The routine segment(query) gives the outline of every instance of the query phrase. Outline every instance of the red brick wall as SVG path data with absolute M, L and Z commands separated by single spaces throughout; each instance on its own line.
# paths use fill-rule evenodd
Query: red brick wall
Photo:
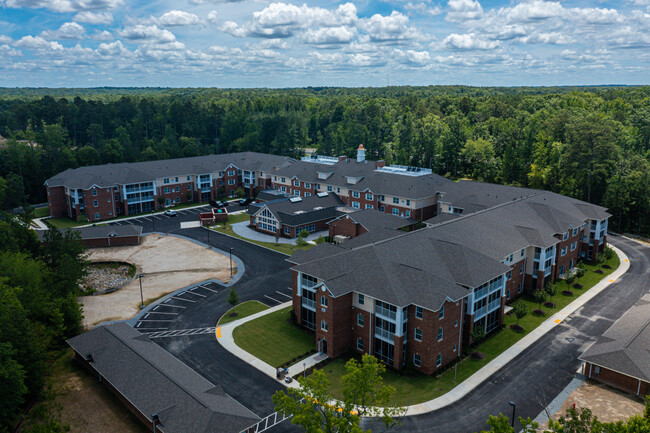
M 100 247 L 119 246 L 132 245 L 138 245 L 140 242 L 140 236 L 125 236 L 123 237 L 114 237 L 106 238 L 88 239 L 84 240 L 85 245 L 89 248 Z
M 362 351 L 357 349 L 357 338 L 363 340 L 363 353 L 371 353 L 372 340 L 374 337 L 374 315 L 367 311 L 352 307 L 351 312 L 352 316 L 351 320 L 352 326 L 352 330 L 351 347 L 360 354 Z M 363 317 L 363 326 L 358 326 L 358 316 L 360 313 Z
M 327 355 L 333 358 L 341 355 L 347 352 L 350 348 L 353 335 L 351 315 L 352 293 L 347 294 L 339 297 L 332 297 L 328 291 L 323 291 L 319 289 L 316 294 L 316 341 L 317 347 L 321 339 L 327 340 Z M 321 330 L 321 321 L 324 320 L 328 323 L 328 331 Z M 321 303 L 321 297 L 327 297 L 327 307 L 323 307 Z
M 68 216 L 68 212 L 69 206 L 66 200 L 65 187 L 60 186 L 58 187 L 47 187 L 47 192 L 49 209 L 51 217 L 61 217 Z
M 311 182 L 309 188 L 306 187 L 306 182 L 301 181 L 297 179 L 290 179 L 290 186 L 288 186 L 287 191 L 290 195 L 295 195 L 295 191 L 299 191 L 301 197 L 305 197 L 305 193 L 308 192 L 312 195 L 315 195 L 315 184 Z M 299 186 L 295 186 L 294 183 L 296 180 L 299 184 Z
M 292 289 L 292 304 L 293 310 L 296 316 L 296 320 L 299 325 L 302 323 L 301 318 L 301 300 L 302 300 L 301 296 L 298 296 L 298 271 L 292 268 L 291 273 L 292 281 L 291 285 Z
M 157 188 L 157 195 L 166 199 L 171 199 L 171 206 L 176 205 L 176 199 L 180 197 L 180 204 L 188 203 L 192 201 L 187 199 L 187 192 L 195 194 L 192 190 L 192 182 L 182 182 L 184 183 L 164 184 Z M 169 188 L 170 192 L 165 194 L 165 188 Z M 179 189 L 178 193 L 176 190 L 177 186 Z M 190 186 L 190 190 L 188 190 L 188 185 Z M 157 204 L 157 198 L 156 201 Z
M 92 222 L 100 220 L 112 218 L 115 216 L 113 212 L 114 208 L 112 187 L 110 188 L 93 188 L 83 191 L 83 196 L 85 211 L 88 221 Z M 92 191 L 97 190 L 97 195 L 93 196 Z M 99 217 L 95 218 L 95 213 L 99 213 Z M 97 207 L 94 206 L 95 199 L 97 202 Z
M 369 192 L 367 193 L 371 193 L 373 198 L 370 200 L 366 200 L 366 192 L 358 191 L 359 197 L 357 198 L 353 197 L 353 191 L 348 189 L 348 197 L 342 197 L 343 200 L 348 206 L 353 207 L 352 203 L 356 202 L 360 203 L 358 209 L 366 209 L 366 205 L 371 205 L 373 209 L 379 209 L 378 204 L 378 198 L 380 197 L 373 193 Z
M 345 216 L 342 218 L 332 222 L 329 225 L 329 236 L 333 237 L 337 235 L 344 235 L 353 238 L 359 235 L 366 233 L 367 231 L 363 226 L 353 221 L 349 217 Z
M 572 236 L 573 231 L 571 230 L 568 238 L 566 241 L 562 241 L 562 235 L 556 235 L 557 238 L 561 240 L 556 247 L 556 263 L 552 271 L 554 279 L 560 276 L 559 270 L 562 265 L 564 266 L 564 274 L 568 271 L 571 260 L 573 259 L 575 267 L 579 258 L 580 252 L 579 243 L 580 245 L 580 239 L 582 235 L 582 230 L 579 230 L 577 236 Z M 567 253 L 563 256 L 560 255 L 563 247 L 567 247 Z M 578 242 L 575 250 L 571 251 L 571 243 Z
M 519 297 L 518 291 L 519 285 L 524 281 L 525 269 L 525 259 L 515 263 L 511 266 L 512 270 L 512 274 L 510 279 L 506 283 L 506 292 L 510 294 L 509 301 L 514 300 L 518 295 Z M 522 272 L 519 270 L 522 269 Z
M 586 376 L 631 394 L 636 395 L 639 388 L 639 380 L 623 374 L 601 367 L 598 374 L 595 373 L 595 368 L 596 366 L 589 363 L 585 363 L 585 368 L 584 373 Z M 644 396 L 650 393 L 650 383 L 641 381 L 639 396 Z
M 407 362 L 412 363 L 414 354 L 420 355 L 421 363 L 419 370 L 425 374 L 431 374 L 455 359 L 462 350 L 462 344 L 458 347 L 461 328 L 461 317 L 463 313 L 463 302 L 459 301 L 457 306 L 455 302 L 445 301 L 444 317 L 440 320 L 438 311 L 423 310 L 423 318 L 419 319 L 415 317 L 416 306 L 410 305 L 408 311 Z M 415 328 L 422 329 L 422 341 L 416 341 L 415 336 Z M 440 367 L 436 367 L 436 361 L 438 354 L 442 354 L 442 363 Z M 443 328 L 443 339 L 438 342 L 438 332 L 439 328 Z M 457 346 L 455 352 L 453 346 Z M 397 358 L 397 346 L 395 352 Z

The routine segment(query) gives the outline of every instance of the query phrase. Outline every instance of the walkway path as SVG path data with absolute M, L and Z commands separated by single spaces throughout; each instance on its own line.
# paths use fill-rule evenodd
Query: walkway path
M 536 328 L 474 374 L 444 395 L 429 401 L 407 407 L 407 415 L 415 415 L 428 413 L 442 408 L 460 400 L 504 366 L 513 360 L 526 349 L 551 330 L 563 322 L 566 318 L 604 290 L 626 272 L 630 265 L 628 257 L 619 249 L 610 245 L 619 257 L 621 265 L 613 273 L 607 276 L 593 287 L 564 308 L 550 317 Z M 232 330 L 241 324 L 291 305 L 292 303 L 288 302 L 270 309 L 228 324 L 217 329 L 216 333 L 219 343 L 238 357 L 270 376 L 275 377 L 275 368 L 265 363 L 237 346 L 232 337 Z M 300 371 L 303 360 L 290 368 Z M 286 386 L 297 387 L 296 381 Z
M 247 239 L 264 242 L 275 243 L 276 241 L 275 237 L 254 230 L 248 227 L 249 222 L 246 221 L 232 224 L 233 231 L 238 235 Z M 328 236 L 328 231 L 312 232 L 306 239 L 308 242 L 316 239 L 321 236 Z M 291 239 L 280 237 L 277 241 L 278 243 L 295 245 L 296 240 L 295 238 Z

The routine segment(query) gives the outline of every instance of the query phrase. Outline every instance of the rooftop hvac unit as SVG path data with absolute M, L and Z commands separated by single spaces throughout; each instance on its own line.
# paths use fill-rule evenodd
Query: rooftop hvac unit
M 302 198 L 300 197 L 293 197 L 289 199 L 290 201 L 290 202 L 294 203 L 301 202 L 302 200 Z
M 328 196 L 328 192 L 320 192 L 316 194 L 318 195 L 316 196 L 321 197 L 326 197 Z

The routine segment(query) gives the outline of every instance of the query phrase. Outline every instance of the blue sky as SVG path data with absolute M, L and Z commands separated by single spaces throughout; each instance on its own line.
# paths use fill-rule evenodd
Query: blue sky
M 454 84 L 507 86 L 540 85 L 650 84 L 650 0 L 596 1 L 528 1 L 430 0 L 352 1 L 174 0 L 139 2 L 124 0 L 0 0 L 0 87 L 91 87 L 100 86 L 247 87 L 361 86 Z

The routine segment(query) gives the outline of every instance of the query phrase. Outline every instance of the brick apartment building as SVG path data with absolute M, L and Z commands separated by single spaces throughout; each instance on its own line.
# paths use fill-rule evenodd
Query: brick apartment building
M 608 215 L 603 208 L 549 192 L 529 190 L 529 195 L 490 206 L 479 206 L 479 210 L 442 214 L 428 221 L 428 227 L 416 231 L 380 230 L 371 231 L 337 245 L 324 244 L 306 251 L 298 251 L 288 260 L 292 265 L 293 308 L 299 324 L 315 332 L 317 349 L 334 357 L 352 350 L 369 353 L 398 370 L 410 362 L 423 373 L 431 374 L 457 358 L 464 346 L 471 343 L 471 334 L 478 326 L 488 333 L 502 326 L 505 303 L 525 292 L 541 288 L 575 266 L 580 257 L 604 247 Z M 498 187 L 490 192 L 491 200 L 502 190 Z M 481 200 L 471 199 L 466 202 L 475 205 Z M 600 244 L 593 244 L 597 236 Z

